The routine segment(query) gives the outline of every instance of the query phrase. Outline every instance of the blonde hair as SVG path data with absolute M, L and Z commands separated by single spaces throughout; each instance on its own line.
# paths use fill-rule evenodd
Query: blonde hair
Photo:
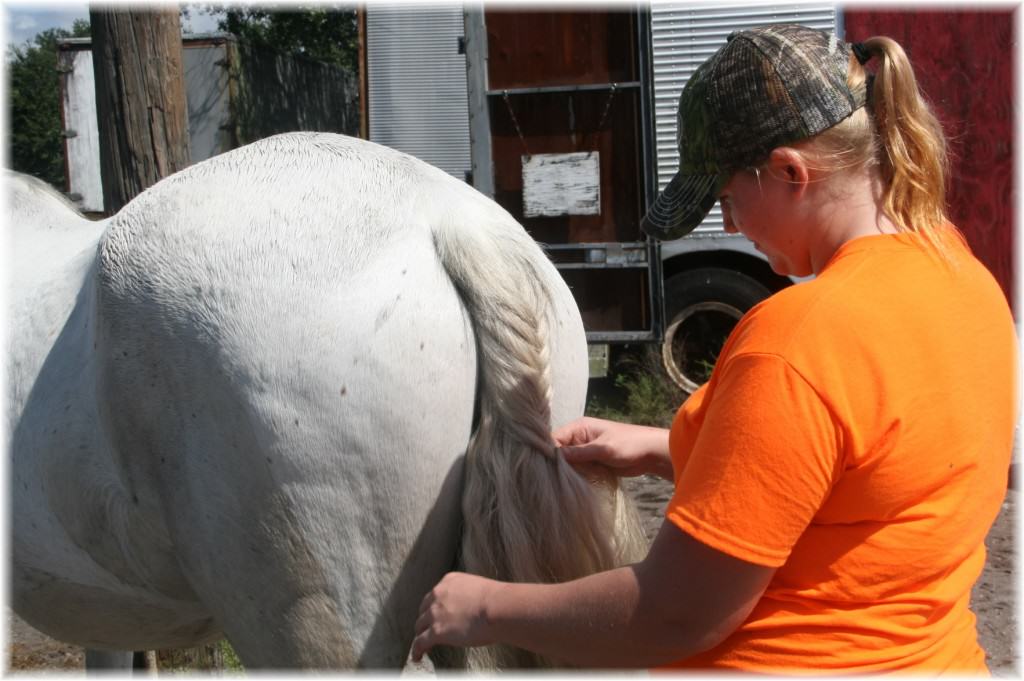
M 940 124 L 919 90 L 909 59 L 900 45 L 889 37 L 873 37 L 861 43 L 866 51 L 878 60 L 879 66 L 871 84 L 868 72 L 851 53 L 847 82 L 852 91 L 868 86 L 868 103 L 845 120 L 811 139 L 805 146 L 834 170 L 849 168 L 877 168 L 883 187 L 882 203 L 884 211 L 900 231 L 919 233 L 934 245 L 941 248 L 940 235 L 949 225 L 946 209 L 946 181 L 949 165 L 946 141 Z

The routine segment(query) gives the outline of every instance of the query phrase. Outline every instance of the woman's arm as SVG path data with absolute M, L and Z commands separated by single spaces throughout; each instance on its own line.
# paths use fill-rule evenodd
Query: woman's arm
M 460 573 L 450 573 L 423 599 L 412 653 L 415 660 L 438 644 L 469 646 L 504 643 L 523 648 L 573 666 L 594 668 L 649 667 L 666 664 L 714 647 L 742 624 L 762 595 L 776 569 L 750 564 L 708 547 L 666 521 L 643 562 L 561 584 L 509 584 Z
M 590 463 L 599 463 L 613 470 L 616 475 L 628 477 L 649 474 L 671 480 L 673 473 L 669 452 L 669 433 L 667 429 L 629 424 L 584 416 L 554 431 L 553 436 L 567 462 L 576 465 Z

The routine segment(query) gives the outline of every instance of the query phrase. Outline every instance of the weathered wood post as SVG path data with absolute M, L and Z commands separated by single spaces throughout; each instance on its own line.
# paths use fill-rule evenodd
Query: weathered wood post
M 90 6 L 90 14 L 104 204 L 106 213 L 114 214 L 136 195 L 162 178 L 186 167 L 190 162 L 188 123 L 179 14 L 177 6 L 156 5 L 147 7 Z

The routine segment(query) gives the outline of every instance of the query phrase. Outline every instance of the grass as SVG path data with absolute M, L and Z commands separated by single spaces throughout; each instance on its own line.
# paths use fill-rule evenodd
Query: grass
M 224 669 L 232 671 L 244 671 L 244 667 L 230 644 L 226 639 L 223 639 L 216 644 L 221 652 L 224 662 Z
M 156 651 L 157 668 L 160 672 L 187 673 L 198 671 L 225 672 L 245 672 L 244 668 L 230 643 L 226 639 L 222 639 L 213 644 L 185 649 L 172 649 Z
M 654 348 L 647 347 L 639 349 L 625 349 L 614 365 L 614 372 L 607 378 L 592 382 L 592 394 L 588 399 L 586 414 L 590 416 L 643 425 L 669 427 L 677 411 L 687 396 L 668 376 L 662 367 L 660 353 Z

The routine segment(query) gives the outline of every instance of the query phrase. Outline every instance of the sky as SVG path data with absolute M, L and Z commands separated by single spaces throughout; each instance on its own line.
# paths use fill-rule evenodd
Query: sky
M 32 38 L 37 34 L 49 28 L 64 28 L 70 30 L 75 19 L 88 19 L 88 2 L 80 2 L 11 2 L 3 0 L 3 18 L 5 39 L 8 44 L 19 45 Z M 216 18 L 193 11 L 190 21 L 190 29 L 195 33 L 207 32 L 216 30 Z
M 49 28 L 61 28 L 70 29 L 74 20 L 88 17 L 88 3 L 59 5 L 17 4 L 4 2 L 4 19 L 7 42 L 13 44 L 19 44 L 31 39 L 38 33 Z

